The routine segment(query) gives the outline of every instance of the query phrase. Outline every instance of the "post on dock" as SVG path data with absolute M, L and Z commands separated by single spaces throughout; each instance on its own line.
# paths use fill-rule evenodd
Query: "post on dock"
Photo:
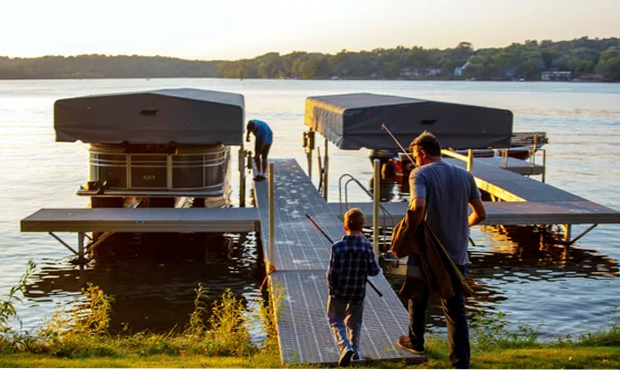
M 302 145 L 306 153 L 308 169 L 308 177 L 312 180 L 312 153 L 314 148 L 315 142 L 315 132 L 311 129 L 307 132 L 303 132 Z M 320 177 L 320 171 L 319 174 Z
M 546 177 L 546 149 L 542 149 L 541 152 L 542 150 L 542 177 L 541 181 L 544 183 L 545 183 Z
M 380 159 L 374 159 L 373 162 L 374 167 L 373 192 L 373 249 L 377 259 L 379 255 L 379 221 L 380 191 L 380 183 L 381 179 L 380 172 Z
M 473 170 L 473 151 L 472 149 L 468 149 L 467 164 L 467 171 L 470 172 Z
M 325 138 L 325 146 L 324 163 L 324 167 L 323 188 L 323 195 L 326 202 L 328 201 L 328 178 L 329 166 L 328 145 L 328 140 L 329 139 Z
M 268 185 L 269 199 L 269 262 L 272 267 L 276 265 L 274 247 L 275 241 L 275 209 L 274 202 L 275 204 L 274 195 L 274 163 L 269 163 L 268 171 L 269 187 Z
M 239 202 L 239 207 L 245 207 L 245 197 L 246 199 L 245 192 L 246 187 L 245 180 L 245 150 L 242 144 L 239 153 L 239 173 L 240 179 Z

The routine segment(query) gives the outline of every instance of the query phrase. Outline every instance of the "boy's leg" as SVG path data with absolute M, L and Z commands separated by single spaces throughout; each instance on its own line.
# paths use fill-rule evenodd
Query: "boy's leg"
M 354 359 L 356 360 L 361 359 L 359 348 L 361 330 L 362 326 L 362 322 L 364 306 L 364 300 L 357 304 L 349 304 L 347 305 L 345 322 L 347 329 L 348 338 L 354 352 L 355 352 Z
M 353 349 L 347 338 L 347 329 L 344 322 L 347 308 L 347 304 L 338 301 L 333 297 L 329 295 L 327 305 L 327 312 L 328 320 L 334 334 L 334 336 L 341 352 L 346 348 Z

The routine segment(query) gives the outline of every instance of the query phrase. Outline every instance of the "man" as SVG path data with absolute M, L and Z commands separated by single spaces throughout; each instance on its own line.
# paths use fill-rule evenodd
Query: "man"
M 247 132 L 246 141 L 250 142 L 250 133 L 253 133 L 255 137 L 255 155 L 254 159 L 258 173 L 254 180 L 257 181 L 261 181 L 265 179 L 267 175 L 267 169 L 268 163 L 267 158 L 273 139 L 273 135 L 270 127 L 265 122 L 255 119 L 249 121 L 246 127 Z
M 441 145 L 434 135 L 426 131 L 412 141 L 410 148 L 417 166 L 410 174 L 410 182 L 411 202 L 409 207 L 413 214 L 410 227 L 415 231 L 426 215 L 426 221 L 443 245 L 447 253 L 460 271 L 465 276 L 468 259 L 467 251 L 469 234 L 469 227 L 478 224 L 486 218 L 486 212 L 473 177 L 468 171 L 443 161 L 441 155 Z M 455 296 L 449 299 L 441 299 L 447 321 L 448 336 L 451 362 L 455 368 L 469 368 L 470 356 L 469 333 L 465 310 L 465 300 L 459 284 L 455 284 Z M 424 340 L 426 312 L 430 295 L 428 285 L 423 277 L 415 277 L 418 281 L 414 284 L 417 288 L 408 302 L 410 318 L 409 335 L 399 337 L 398 346 L 414 354 L 425 354 Z M 411 254 L 407 265 L 417 265 L 420 257 L 416 254 Z M 473 211 L 468 217 L 468 205 Z
M 327 274 L 329 293 L 327 308 L 328 319 L 341 353 L 338 364 L 342 366 L 348 366 L 352 360 L 361 360 L 359 349 L 359 341 L 361 332 L 365 293 L 366 280 L 368 275 L 375 276 L 379 274 L 380 268 L 375 259 L 372 245 L 363 238 L 362 231 L 364 224 L 364 213 L 358 208 L 353 208 L 344 215 L 344 228 L 346 235 L 339 241 L 333 244 Z

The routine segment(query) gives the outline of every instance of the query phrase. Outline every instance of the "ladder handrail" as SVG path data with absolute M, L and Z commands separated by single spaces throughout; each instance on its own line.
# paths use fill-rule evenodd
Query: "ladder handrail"
M 348 177 L 350 178 L 345 184 L 345 203 L 348 207 L 348 184 L 353 180 L 371 199 L 375 198 L 373 196 L 367 188 L 350 174 L 343 174 L 339 179 L 339 213 L 341 217 L 343 216 L 342 207 L 342 186 L 341 182 L 344 177 Z M 391 227 L 394 227 L 396 225 L 395 220 L 392 214 L 379 202 L 379 205 L 385 214 L 389 215 L 392 221 Z

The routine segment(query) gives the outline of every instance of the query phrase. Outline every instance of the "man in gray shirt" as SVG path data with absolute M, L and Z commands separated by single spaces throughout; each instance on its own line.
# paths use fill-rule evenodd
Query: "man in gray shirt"
M 415 231 L 426 215 L 426 222 L 442 243 L 447 253 L 461 272 L 465 276 L 468 259 L 467 251 L 469 234 L 469 227 L 478 224 L 486 218 L 486 212 L 480 197 L 480 193 L 471 174 L 463 169 L 442 161 L 440 143 L 430 132 L 424 132 L 410 143 L 410 150 L 413 154 L 417 168 L 412 171 L 410 177 L 411 201 L 409 208 L 413 213 L 410 227 Z M 446 316 L 450 351 L 450 360 L 455 368 L 469 368 L 470 356 L 469 333 L 465 310 L 465 300 L 459 285 L 455 283 L 455 297 L 441 302 Z M 430 294 L 426 281 L 422 278 L 418 278 L 416 291 L 408 303 L 410 316 L 409 335 L 399 337 L 398 346 L 414 354 L 424 354 L 425 319 Z M 409 257 L 408 265 L 417 265 L 419 257 L 416 253 Z M 468 206 L 474 211 L 468 217 Z

